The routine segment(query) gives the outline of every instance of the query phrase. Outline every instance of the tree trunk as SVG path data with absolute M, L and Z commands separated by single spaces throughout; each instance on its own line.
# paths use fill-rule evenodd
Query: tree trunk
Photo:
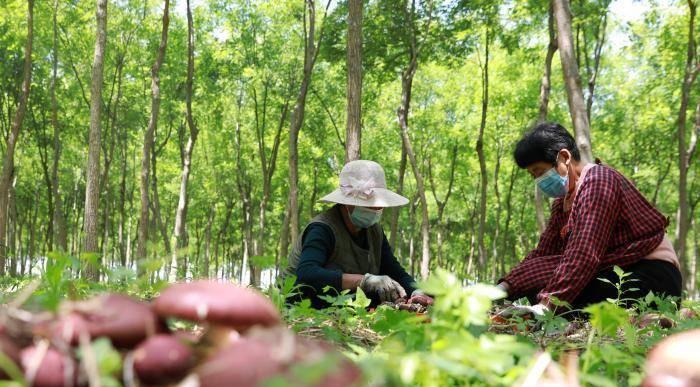
M 171 251 L 171 247 L 166 224 L 162 220 L 160 203 L 158 189 L 157 166 L 157 158 L 169 140 L 171 131 L 169 131 L 164 141 L 160 144 L 159 149 L 151 148 L 151 165 L 152 177 L 151 182 L 153 197 L 152 205 L 157 227 L 160 231 L 164 244 L 166 255 L 170 257 Z
M 392 210 L 392 216 L 390 226 L 390 244 L 394 250 L 398 249 L 397 241 L 398 233 L 398 223 L 400 207 L 397 207 Z M 401 157 L 398 180 L 398 184 L 397 193 L 401 196 L 403 194 L 405 174 L 406 169 L 407 165 L 407 158 L 406 149 L 402 141 L 402 148 Z
M 151 86 L 151 114 L 149 120 L 147 129 L 144 135 L 144 140 L 141 164 L 140 189 L 140 198 L 141 202 L 136 259 L 141 260 L 146 258 L 147 250 L 149 223 L 149 195 L 148 191 L 149 185 L 151 152 L 154 142 L 154 134 L 157 126 L 160 106 L 160 83 L 159 72 L 164 60 L 167 43 L 169 20 L 169 0 L 164 0 L 164 7 L 162 21 L 162 28 L 161 39 L 156 58 L 151 70 L 152 79 Z
M 687 240 L 691 217 L 688 189 L 688 172 L 697 147 L 697 137 L 700 130 L 700 110 L 696 111 L 696 126 L 690 144 L 686 146 L 687 126 L 687 112 L 690 100 L 691 89 L 700 69 L 700 64 L 696 64 L 695 29 L 696 5 L 693 0 L 688 0 L 689 11 L 687 57 L 685 67 L 685 72 L 681 92 L 681 102 L 678 117 L 678 157 L 679 172 L 678 195 L 679 206 L 677 216 L 676 240 L 675 248 L 680 260 L 684 281 L 688 282 L 687 245 Z
M 106 44 L 107 10 L 107 0 L 97 0 L 96 21 L 97 21 L 96 38 L 92 71 L 90 106 L 90 126 L 87 174 L 85 195 L 84 238 L 83 253 L 98 254 L 98 218 L 99 196 L 99 179 L 101 138 L 101 124 L 100 120 L 102 104 L 102 89 L 104 56 Z M 86 278 L 95 281 L 99 280 L 99 270 L 98 265 L 101 259 L 97 258 L 94 262 L 90 259 L 85 271 Z
M 362 15 L 363 0 L 348 0 L 348 24 L 347 47 L 347 115 L 346 140 L 346 162 L 359 159 L 361 154 L 361 105 L 362 83 Z
M 421 278 L 425 279 L 429 276 L 430 254 L 430 230 L 427 201 L 423 177 L 421 172 L 413 150 L 408 132 L 408 113 L 410 108 L 410 104 L 413 78 L 417 69 L 417 52 L 414 45 L 411 51 L 411 59 L 407 67 L 402 74 L 402 90 L 401 103 L 397 111 L 401 134 L 402 142 L 416 180 L 416 188 L 420 199 L 422 212 L 421 230 L 422 240 L 422 251 L 420 269 Z
M 540 93 L 540 99 L 538 123 L 546 122 L 548 115 L 548 106 L 551 87 L 551 67 L 554 55 L 557 50 L 557 39 L 554 25 L 553 2 L 550 2 L 548 17 L 548 22 L 549 40 L 547 53 L 545 59 L 544 70 L 541 82 Z M 536 185 L 535 186 L 534 193 L 537 224 L 540 233 L 544 232 L 546 225 L 544 206 L 545 199 Z
M 484 131 L 486 126 L 488 103 L 488 74 L 489 54 L 490 32 L 487 28 L 485 43 L 485 55 L 484 64 L 482 70 L 482 111 L 478 139 L 476 145 L 476 149 L 479 161 L 481 178 L 478 232 L 478 250 L 479 272 L 485 271 L 486 259 L 486 249 L 484 239 L 486 220 L 486 216 L 488 181 L 483 144 Z
M 554 0 L 554 13 L 557 23 L 557 38 L 564 78 L 565 85 L 570 113 L 574 128 L 576 142 L 581 154 L 582 161 L 587 162 L 593 162 L 591 145 L 590 128 L 586 106 L 581 85 L 581 80 L 574 50 L 573 38 L 571 26 L 571 16 L 569 0 Z
M 207 223 L 205 231 L 205 255 L 203 265 L 202 273 L 201 273 L 204 278 L 210 278 L 210 274 L 209 272 L 210 268 L 211 248 L 210 250 L 211 242 L 211 235 L 212 225 L 215 217 L 216 211 L 213 205 L 209 214 Z
M 194 147 L 199 131 L 194 120 L 192 113 L 192 96 L 194 69 L 194 36 L 192 15 L 190 5 L 190 0 L 187 0 L 188 45 L 188 61 L 187 78 L 185 91 L 186 95 L 186 119 L 190 134 L 188 141 L 183 154 L 183 161 L 178 205 L 176 213 L 173 239 L 176 248 L 173 251 L 172 258 L 173 269 L 170 274 L 171 280 L 176 278 L 183 279 L 186 275 L 186 257 L 182 257 L 178 263 L 178 256 L 186 252 L 187 243 L 186 230 L 187 202 L 188 201 L 187 188 L 190 173 L 191 159 Z
M 20 249 L 21 247 L 23 222 L 19 221 L 19 249 L 18 245 L 17 231 L 18 227 L 17 204 L 16 188 L 17 176 L 13 175 L 12 181 L 9 188 L 8 195 L 8 223 L 9 225 L 8 240 L 7 244 L 9 248 L 9 252 L 8 256 L 9 260 L 9 275 L 13 277 L 16 275 L 16 263 L 18 255 L 21 255 Z
M 67 237 L 66 222 L 63 210 L 62 196 L 59 184 L 58 169 L 61 151 L 60 132 L 58 120 L 58 109 L 55 91 L 55 85 L 57 77 L 58 53 L 57 34 L 57 24 L 58 0 L 54 0 L 53 27 L 52 73 L 52 77 L 50 89 L 51 99 L 51 121 L 53 129 L 53 159 L 51 180 L 52 182 L 52 194 L 54 202 L 53 211 L 53 227 L 56 249 L 61 252 L 68 253 Z
M 557 50 L 557 39 L 554 27 L 553 3 L 550 3 L 548 15 L 548 22 L 549 40 L 547 53 L 545 59 L 544 70 L 541 82 L 540 93 L 540 100 L 538 122 L 543 122 L 547 121 L 548 111 L 548 106 L 551 87 L 551 69 L 553 58 Z
M 276 260 L 275 270 L 279 276 L 279 273 L 282 260 L 286 260 L 288 258 L 290 230 L 290 210 L 291 206 L 288 204 L 285 213 L 280 231 L 280 235 L 278 244 Z
M 18 106 L 13 119 L 11 129 L 8 134 L 5 155 L 3 162 L 2 173 L 0 176 L 0 276 L 5 275 L 5 269 L 7 253 L 6 246 L 6 238 L 8 221 L 7 217 L 8 205 L 8 197 L 10 186 L 14 172 L 14 156 L 15 148 L 19 135 L 19 131 L 25 115 L 30 92 L 31 82 L 33 34 L 33 12 L 34 0 L 28 0 L 27 25 L 27 39 L 25 45 L 22 88 Z
M 453 190 L 457 156 L 458 154 L 458 148 L 455 144 L 452 149 L 450 168 L 450 176 L 447 191 L 444 198 L 440 200 L 437 194 L 437 187 L 434 180 L 432 170 L 432 159 L 428 157 L 428 175 L 432 194 L 437 206 L 437 220 L 436 224 L 437 232 L 437 262 L 438 266 L 441 266 L 443 259 L 442 253 L 443 249 L 443 235 L 445 231 L 445 225 L 443 221 L 444 211 L 451 195 Z
M 280 146 L 282 129 L 287 119 L 288 110 L 290 102 L 286 101 L 282 107 L 278 126 L 269 160 L 266 165 L 262 156 L 261 160 L 264 172 L 263 193 L 259 206 L 258 233 L 257 251 L 254 254 L 258 256 L 264 254 L 266 222 L 266 215 L 268 203 L 272 192 L 272 178 L 276 169 L 276 164 Z M 265 154 L 264 146 L 261 146 L 261 155 Z
M 589 123 L 591 122 L 591 112 L 596 82 L 600 67 L 601 53 L 605 41 L 607 25 L 607 9 L 601 17 L 601 21 L 598 25 L 598 34 L 595 47 L 594 46 L 593 68 L 590 69 L 587 51 L 586 47 L 586 64 L 588 68 L 588 94 L 586 100 L 586 110 Z
M 319 51 L 319 47 L 323 39 L 323 31 L 321 31 L 317 45 L 315 41 L 316 15 L 315 0 L 305 0 L 304 27 L 304 57 L 303 76 L 293 112 L 291 118 L 289 144 L 289 181 L 290 239 L 294 244 L 298 238 L 299 230 L 298 174 L 298 139 L 299 133 L 303 124 L 305 108 L 306 98 L 311 80 L 312 73 Z M 330 4 L 330 0 L 326 6 L 326 14 Z M 284 246 L 283 250 L 288 250 L 288 246 Z M 308 16 L 308 31 L 306 26 L 307 20 Z
M 423 46 L 417 43 L 416 33 L 414 24 L 415 20 L 415 3 L 412 2 L 409 10 L 404 7 L 404 13 L 407 20 L 409 32 L 409 45 L 408 49 L 409 57 L 409 62 L 402 73 L 402 88 L 401 103 L 397 111 L 398 119 L 401 132 L 402 142 L 416 180 L 416 187 L 417 193 L 421 202 L 422 214 L 421 230 L 422 242 L 422 252 L 420 268 L 421 278 L 425 279 L 429 276 L 430 254 L 430 229 L 427 198 L 426 197 L 424 180 L 410 142 L 408 119 L 412 90 L 412 84 L 418 65 L 418 57 Z M 432 16 L 432 5 L 428 5 L 429 9 L 429 16 L 424 37 L 428 33 Z M 406 2 L 405 7 L 409 4 Z

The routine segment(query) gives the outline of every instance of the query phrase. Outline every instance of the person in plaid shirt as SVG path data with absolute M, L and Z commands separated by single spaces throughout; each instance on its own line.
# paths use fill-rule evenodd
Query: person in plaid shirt
M 509 309 L 510 314 L 526 313 L 540 315 L 553 307 L 552 300 L 556 299 L 567 302 L 577 309 L 610 298 L 618 298 L 617 288 L 599 279 L 604 278 L 614 283 L 620 282 L 612 267 L 618 266 L 631 273 L 623 287 L 623 299 L 643 298 L 651 290 L 654 294 L 681 297 L 681 277 L 678 258 L 665 234 L 669 221 L 648 202 L 629 180 L 616 170 L 608 166 L 582 162 L 574 139 L 561 124 L 543 123 L 536 126 L 517 143 L 514 158 L 519 167 L 527 170 L 543 193 L 553 198 L 550 220 L 537 245 L 526 257 L 503 278 L 498 281 L 498 286 L 506 292 L 509 299 L 529 298 L 533 306 L 516 306 Z

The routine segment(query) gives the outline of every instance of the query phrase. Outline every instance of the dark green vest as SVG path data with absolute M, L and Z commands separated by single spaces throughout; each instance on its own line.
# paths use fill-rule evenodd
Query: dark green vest
M 368 249 L 363 248 L 355 244 L 343 221 L 340 205 L 335 205 L 312 219 L 308 224 L 319 223 L 329 226 L 335 238 L 335 244 L 334 249 L 326 263 L 325 268 L 338 270 L 350 274 L 379 274 L 381 258 L 381 251 L 383 239 L 383 233 L 381 225 L 377 224 L 367 229 Z M 302 250 L 303 233 L 296 242 L 288 258 L 288 265 L 283 276 L 295 275 L 299 262 Z

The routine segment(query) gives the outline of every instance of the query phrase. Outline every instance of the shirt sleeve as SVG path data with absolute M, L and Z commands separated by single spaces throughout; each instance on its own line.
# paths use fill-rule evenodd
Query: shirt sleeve
M 551 257 L 561 254 L 563 250 L 560 234 L 560 230 L 564 226 L 565 218 L 563 211 L 563 202 L 560 198 L 553 202 L 549 221 L 545 230 L 542 234 L 536 247 L 517 265 L 503 278 L 499 279 L 497 283 L 504 281 L 508 283 L 510 287 L 509 292 L 509 298 L 518 298 L 522 296 L 530 290 L 537 287 L 542 288 L 543 279 L 538 274 L 548 277 L 551 275 L 551 270 L 532 270 L 532 268 L 540 266 L 547 267 L 551 266 Z M 543 257 L 548 257 L 545 264 Z
M 342 272 L 339 270 L 332 270 L 324 268 L 335 247 L 335 239 L 332 231 L 329 226 L 319 223 L 312 223 L 305 229 L 302 241 L 302 249 L 299 264 L 296 270 L 297 279 L 296 284 L 310 286 L 318 294 L 322 294 L 325 287 L 329 286 L 339 292 L 342 290 Z
M 571 304 L 581 291 L 593 278 L 600 268 L 600 264 L 607 250 L 609 240 L 620 211 L 621 190 L 619 182 L 613 174 L 603 169 L 595 168 L 588 173 L 586 180 L 579 189 L 569 221 L 569 233 L 566 245 L 560 261 L 544 289 L 538 295 L 540 302 L 548 304 L 552 296 Z
M 405 270 L 394 255 L 393 251 L 384 233 L 382 231 L 382 245 L 381 252 L 380 275 L 387 275 L 399 283 L 403 287 L 407 294 L 409 297 L 415 289 L 416 291 L 416 284 L 414 278 L 409 274 Z

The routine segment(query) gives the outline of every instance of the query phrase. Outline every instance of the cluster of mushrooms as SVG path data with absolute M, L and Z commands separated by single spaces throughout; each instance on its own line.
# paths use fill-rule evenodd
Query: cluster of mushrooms
M 82 302 L 64 302 L 56 315 L 38 315 L 19 309 L 2 311 L 0 323 L 0 355 L 16 364 L 30 387 L 99 386 L 99 377 L 90 343 L 97 338 L 108 338 L 123 356 L 123 369 L 118 377 L 127 386 L 175 386 L 190 387 L 257 386 L 276 379 L 293 386 L 351 386 L 360 384 L 363 375 L 357 366 L 328 344 L 300 337 L 291 332 L 284 326 L 274 305 L 264 296 L 256 291 L 231 284 L 207 281 L 172 284 L 150 303 L 119 294 L 104 294 Z M 167 321 L 180 320 L 196 324 L 199 329 L 170 330 Z M 10 378 L 0 366 L 0 380 Z M 75 357 L 80 349 L 80 361 Z

